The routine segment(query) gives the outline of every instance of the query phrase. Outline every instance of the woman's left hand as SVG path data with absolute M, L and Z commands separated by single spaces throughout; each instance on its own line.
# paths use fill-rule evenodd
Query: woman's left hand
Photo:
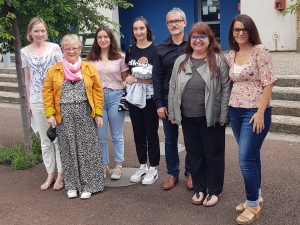
M 101 128 L 102 126 L 103 128 L 103 120 L 102 116 L 100 116 L 96 115 L 95 118 L 95 119 L 97 126 Z
M 221 126 L 224 126 L 226 124 L 223 122 L 219 122 L 220 127 Z
M 258 134 L 262 132 L 265 127 L 264 122 L 264 111 L 257 111 L 252 117 L 249 122 L 250 125 L 253 121 L 253 132 L 256 132 Z

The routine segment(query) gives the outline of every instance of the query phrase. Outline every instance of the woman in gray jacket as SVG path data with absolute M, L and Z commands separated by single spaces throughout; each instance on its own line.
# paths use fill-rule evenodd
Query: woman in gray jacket
M 185 144 L 188 158 L 191 168 L 192 179 L 195 193 L 192 199 L 192 203 L 207 206 L 214 206 L 218 201 L 219 196 L 222 191 L 224 180 L 225 154 L 225 133 L 226 123 L 229 123 L 228 104 L 231 89 L 232 85 L 229 76 L 229 70 L 228 65 L 215 38 L 209 26 L 201 21 L 192 26 L 188 37 L 188 41 L 185 54 L 180 56 L 175 62 L 170 82 L 168 99 L 169 103 L 169 119 L 174 124 L 182 125 Z

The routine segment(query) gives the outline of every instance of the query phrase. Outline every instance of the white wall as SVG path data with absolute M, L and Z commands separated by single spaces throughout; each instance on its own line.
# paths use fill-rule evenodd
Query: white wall
M 109 18 L 114 22 L 119 23 L 119 18 L 118 7 L 114 10 L 102 9 L 98 9 L 99 12 L 105 16 Z M 120 45 L 120 36 L 117 34 L 115 34 L 116 39 L 119 45 Z M 119 32 L 120 31 L 119 27 L 109 27 L 112 28 Z
M 296 15 L 288 14 L 284 16 L 281 15 L 281 11 L 274 9 L 274 4 L 275 0 L 241 0 L 241 14 L 246 14 L 250 16 L 254 21 L 257 27 L 262 41 L 264 45 L 266 45 L 269 50 L 274 51 L 290 51 L 288 50 L 296 51 L 296 40 L 297 36 L 296 23 Z M 279 34 L 279 38 L 277 42 L 273 39 L 273 34 Z M 290 0 L 286 0 L 286 7 L 292 4 Z

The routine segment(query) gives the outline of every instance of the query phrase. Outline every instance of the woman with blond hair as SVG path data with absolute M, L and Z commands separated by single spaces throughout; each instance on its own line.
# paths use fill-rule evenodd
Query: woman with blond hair
M 95 67 L 91 64 L 81 60 L 80 56 L 82 48 L 78 35 L 72 34 L 63 37 L 61 45 L 64 55 L 63 61 L 51 67 L 48 71 L 43 88 L 43 93 L 45 112 L 48 122 L 52 126 L 56 126 L 58 140 L 60 145 L 61 153 L 62 166 L 64 170 L 64 180 L 67 191 L 68 198 L 73 198 L 77 197 L 77 193 L 81 194 L 81 199 L 86 199 L 90 198 L 92 193 L 98 192 L 104 190 L 104 178 L 103 171 L 97 126 L 103 127 L 102 110 L 104 101 L 100 78 Z
M 42 92 L 42 88 L 47 71 L 53 65 L 62 61 L 63 56 L 60 47 L 56 44 L 47 42 L 48 37 L 47 33 L 48 29 L 46 24 L 42 18 L 38 17 L 34 17 L 29 22 L 27 30 L 27 40 L 32 43 L 22 49 L 21 50 L 22 66 L 24 70 L 25 78 L 25 83 L 28 105 L 28 112 L 32 117 L 36 123 L 41 141 L 41 147 L 44 165 L 48 174 L 47 180 L 41 186 L 41 190 L 46 190 L 53 186 L 53 190 L 61 190 L 64 186 L 63 177 L 63 173 L 57 140 L 54 140 L 53 145 L 45 133 L 49 127 L 44 111 Z M 55 169 L 57 169 L 57 179 L 55 173 Z

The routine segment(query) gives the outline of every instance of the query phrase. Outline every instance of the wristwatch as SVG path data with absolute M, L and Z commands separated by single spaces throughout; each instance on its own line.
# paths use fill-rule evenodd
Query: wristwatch
M 135 78 L 134 83 L 137 83 L 137 78 Z

